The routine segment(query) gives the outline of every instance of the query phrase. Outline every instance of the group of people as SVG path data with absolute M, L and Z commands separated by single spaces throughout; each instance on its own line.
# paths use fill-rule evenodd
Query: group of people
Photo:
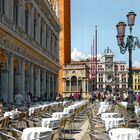
M 71 93 L 70 96 L 66 97 L 63 97 L 62 94 L 56 93 L 56 101 L 61 101 L 65 99 L 72 100 L 72 101 L 81 100 L 82 99 L 82 95 L 78 92 L 73 92 L 75 93 Z
M 95 91 L 91 93 L 90 99 L 92 103 L 96 101 L 96 100 L 101 101 L 106 101 L 104 100 L 110 101 L 114 99 L 114 97 L 112 93 L 108 92 L 103 92 L 105 93 L 101 92 L 99 92 Z
M 113 102 L 120 101 L 126 101 L 127 103 L 128 99 L 128 93 L 127 92 L 119 93 L 114 94 L 108 91 L 103 92 L 99 92 L 95 91 L 91 93 L 90 98 L 90 100 L 93 104 L 96 100 L 101 101 L 109 101 Z M 137 93 L 133 93 L 132 97 L 131 97 L 134 103 L 138 103 L 140 107 L 140 92 Z
M 29 92 L 27 92 L 26 97 L 25 95 L 25 99 L 22 94 L 18 93 L 15 94 L 14 101 L 15 105 L 20 107 L 21 106 L 25 103 L 23 102 L 25 102 L 27 106 L 30 106 L 31 103 L 33 98 L 32 99 L 32 94 L 29 90 Z

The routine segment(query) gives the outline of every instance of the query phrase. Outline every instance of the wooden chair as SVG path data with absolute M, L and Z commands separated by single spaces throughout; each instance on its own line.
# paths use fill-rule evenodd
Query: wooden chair
M 69 117 L 67 118 L 68 128 L 70 133 L 72 134 L 73 132 L 76 128 L 74 122 L 76 114 L 76 112 L 72 112 L 74 113 L 71 113 Z
M 110 140 L 109 135 L 105 133 L 99 132 L 95 134 L 89 130 L 88 129 L 88 133 L 89 135 L 91 140 Z
M 58 139 L 62 139 L 60 138 L 64 139 L 65 137 L 65 128 L 67 120 L 67 117 L 66 117 L 62 119 L 60 125 L 59 129 L 57 130 L 58 134 Z
M 8 127 L 9 121 L 9 116 L 5 116 L 7 117 L 1 117 L 0 120 L 0 132 L 2 133 L 0 133 L 2 140 L 7 140 L 7 137 L 5 135 L 8 135 L 7 134 L 6 128 Z M 3 136 L 3 133 L 6 134 L 4 135 Z M 1 129 L 4 128 L 6 129 Z
M 9 116 L 5 116 L 7 117 L 1 117 L 0 120 L 0 128 L 5 127 L 7 127 L 9 122 Z
M 0 131 L 0 140 L 21 140 L 22 134 L 23 133 L 13 128 L 12 129 L 10 128 L 1 128 Z M 46 138 L 47 137 L 51 138 L 49 139 L 52 140 L 56 140 L 54 137 L 56 133 L 55 131 L 49 134 L 45 134 L 40 136 L 40 137 L 32 139 L 33 140 L 41 140 Z M 5 130 L 9 132 L 10 133 L 11 131 L 12 135 L 8 134 L 7 134 L 1 130 Z
M 93 133 L 97 133 L 100 132 L 105 133 L 105 131 L 106 133 L 105 126 L 102 122 L 101 124 L 99 120 L 99 122 L 95 120 L 88 119 L 89 123 L 89 130 L 93 132 Z
M 13 140 L 17 140 L 17 139 L 9 135 L 4 132 L 3 133 L 1 129 L 0 131 L 0 139 L 3 140 L 9 140 L 7 139 Z

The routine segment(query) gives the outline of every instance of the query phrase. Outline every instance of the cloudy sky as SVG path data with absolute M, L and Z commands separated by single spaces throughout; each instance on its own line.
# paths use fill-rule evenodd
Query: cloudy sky
M 72 52 L 71 55 L 73 60 L 83 59 L 89 57 L 91 53 L 90 53 L 92 41 L 95 34 L 95 25 L 99 26 L 98 27 L 98 54 L 103 54 L 104 50 L 109 46 L 110 49 L 114 52 L 116 61 L 126 61 L 128 64 L 128 50 L 125 54 L 121 54 L 120 51 L 119 47 L 117 46 L 116 31 L 116 25 L 119 21 L 123 21 L 127 23 L 127 20 L 126 15 L 127 15 L 129 11 L 133 11 L 137 14 L 134 28 L 133 33 L 134 36 L 140 37 L 140 1 L 138 0 L 71 0 L 71 48 Z M 133 52 L 133 65 L 139 65 L 140 63 L 140 59 L 139 55 L 140 53 L 140 49 L 136 48 Z M 126 31 L 126 37 L 129 33 L 128 27 L 127 26 Z

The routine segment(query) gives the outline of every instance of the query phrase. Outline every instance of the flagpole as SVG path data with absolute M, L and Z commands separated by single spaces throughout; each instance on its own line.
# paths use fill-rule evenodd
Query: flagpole
M 95 83 L 96 81 L 95 86 L 95 90 L 97 90 L 97 24 L 95 27 L 95 49 L 96 61 L 96 68 L 95 72 L 96 70 L 95 75 Z

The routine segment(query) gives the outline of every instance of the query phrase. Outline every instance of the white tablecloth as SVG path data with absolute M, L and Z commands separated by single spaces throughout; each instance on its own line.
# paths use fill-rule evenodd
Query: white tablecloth
M 127 107 L 127 105 L 128 103 L 123 101 L 123 102 L 120 103 L 125 107 Z
M 39 127 L 30 127 L 32 128 L 27 128 L 23 130 L 22 136 L 21 139 L 24 140 L 31 140 L 36 138 L 37 140 L 51 140 L 51 134 L 53 130 L 49 128 Z M 44 135 L 49 135 L 47 136 L 46 137 L 41 139 L 37 139 L 38 138 L 42 136 L 46 136 Z
M 62 121 L 58 118 L 43 118 L 42 121 L 42 127 L 44 127 L 54 129 L 59 127 L 60 125 L 60 121 Z
M 119 126 L 119 123 L 123 123 L 124 121 L 124 119 L 122 118 L 109 118 L 105 120 L 105 127 L 107 131 L 111 128 L 117 127 L 116 128 Z
M 135 112 L 137 116 L 140 112 L 140 107 L 139 106 L 135 106 Z
M 98 113 L 102 114 L 101 113 L 108 111 L 110 111 L 112 107 L 112 105 L 105 105 L 107 104 L 100 106 L 98 112 Z
M 117 113 L 112 113 L 114 112 L 110 113 L 102 113 L 101 115 L 101 119 L 105 121 L 106 119 L 116 117 L 117 115 Z
M 111 140 L 136 140 L 138 138 L 139 132 L 138 130 L 129 128 L 119 128 L 115 129 L 111 129 L 109 132 L 109 136 Z

